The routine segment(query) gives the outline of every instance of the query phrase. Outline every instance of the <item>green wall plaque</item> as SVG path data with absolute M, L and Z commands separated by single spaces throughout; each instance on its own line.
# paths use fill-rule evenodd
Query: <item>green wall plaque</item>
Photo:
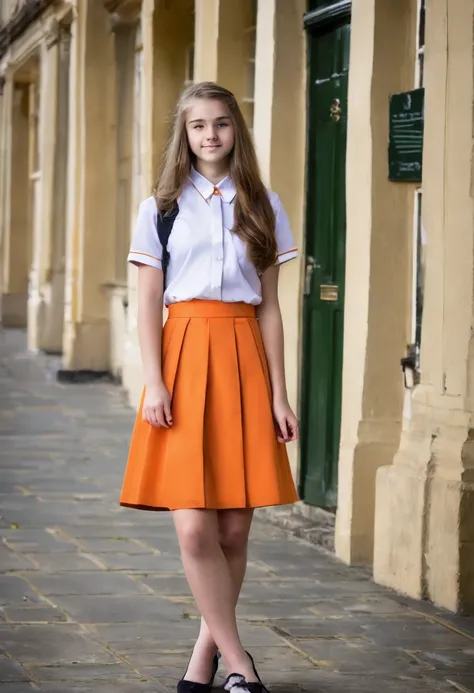
M 422 176 L 423 135 L 424 123 L 424 89 L 420 88 L 412 91 L 394 94 L 390 95 L 389 116 L 389 146 L 388 150 L 389 164 L 389 179 L 393 181 L 421 182 Z

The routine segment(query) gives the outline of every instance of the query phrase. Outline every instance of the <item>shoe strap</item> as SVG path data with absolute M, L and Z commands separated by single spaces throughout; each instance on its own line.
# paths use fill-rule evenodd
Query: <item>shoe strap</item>
M 224 684 L 224 690 L 230 693 L 250 693 L 245 677 L 242 675 L 233 673 L 228 676 Z

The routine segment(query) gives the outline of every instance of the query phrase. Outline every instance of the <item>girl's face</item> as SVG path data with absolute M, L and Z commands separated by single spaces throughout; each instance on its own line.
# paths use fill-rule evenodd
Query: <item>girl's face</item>
M 198 160 L 208 163 L 219 163 L 228 158 L 234 146 L 234 128 L 226 107 L 221 101 L 213 99 L 193 99 L 188 110 L 186 120 L 186 131 L 189 145 L 191 150 Z

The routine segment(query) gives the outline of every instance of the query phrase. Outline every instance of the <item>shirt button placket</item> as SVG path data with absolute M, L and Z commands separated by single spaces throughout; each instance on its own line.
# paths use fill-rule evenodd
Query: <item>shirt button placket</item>
M 211 259 L 211 294 L 214 300 L 222 300 L 222 285 L 223 263 L 223 222 L 222 217 L 221 194 L 219 190 L 215 188 L 210 203 L 212 219 L 211 234 L 212 238 Z

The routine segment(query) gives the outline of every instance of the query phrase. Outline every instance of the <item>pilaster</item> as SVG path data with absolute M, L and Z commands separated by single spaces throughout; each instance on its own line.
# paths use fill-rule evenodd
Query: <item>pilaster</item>
M 454 611 L 474 612 L 474 457 L 472 449 L 473 391 L 474 376 L 472 338 L 474 303 L 472 164 L 471 149 L 465 145 L 472 140 L 473 108 L 473 58 L 472 54 L 474 7 L 472 0 L 454 5 L 447 0 L 432 0 L 427 3 L 425 75 L 426 88 L 423 191 L 424 227 L 428 237 L 421 350 L 421 383 L 413 394 L 412 418 L 407 421 L 393 466 L 379 470 L 377 481 L 376 536 L 374 558 L 374 576 L 377 581 L 417 598 L 423 597 Z

